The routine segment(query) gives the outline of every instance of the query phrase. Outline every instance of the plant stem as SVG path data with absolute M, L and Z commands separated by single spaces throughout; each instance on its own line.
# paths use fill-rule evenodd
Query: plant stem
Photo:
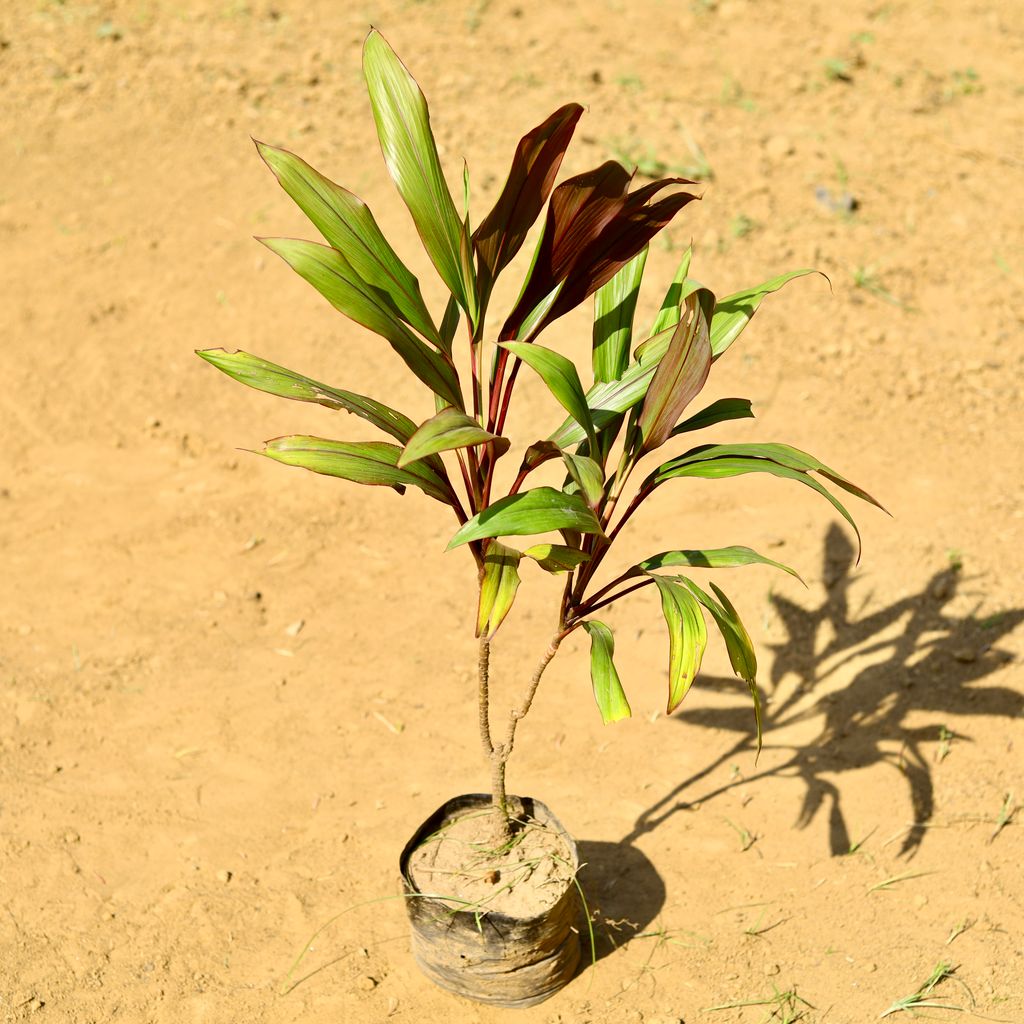
M 509 374 L 502 399 L 500 411 L 495 426 L 495 433 L 501 434 L 504 429 L 505 421 L 508 413 L 511 397 L 515 382 L 521 362 L 520 360 L 516 360 Z
M 455 452 L 456 458 L 460 468 L 467 495 L 470 511 L 473 515 L 479 510 L 476 501 L 476 490 L 474 486 L 474 482 L 470 475 L 462 450 L 456 448 Z
M 622 597 L 654 582 L 650 577 L 648 577 L 618 593 L 599 600 L 600 596 L 616 584 L 619 580 L 600 591 L 581 606 L 579 610 L 580 615 L 588 615 L 601 608 L 613 603 Z
M 490 643 L 488 638 L 481 636 L 479 645 L 478 666 L 478 715 L 481 740 L 485 757 L 489 758 L 495 753 L 490 731 L 489 714 L 489 669 Z
M 511 839 L 511 829 L 505 781 L 506 764 L 514 748 L 515 736 L 518 723 L 530 710 L 543 673 L 557 652 L 561 642 L 575 627 L 566 628 L 560 621 L 559 631 L 555 633 L 534 672 L 521 702 L 510 710 L 504 741 L 496 746 L 490 733 L 488 684 L 489 676 L 489 642 L 481 638 L 479 664 L 479 716 L 482 745 L 491 769 L 492 806 L 494 810 L 493 839 L 496 847 Z
M 507 350 L 499 349 L 491 373 L 490 390 L 490 399 L 488 407 L 488 420 L 487 429 L 493 432 L 500 409 L 500 401 L 505 368 L 509 355 Z

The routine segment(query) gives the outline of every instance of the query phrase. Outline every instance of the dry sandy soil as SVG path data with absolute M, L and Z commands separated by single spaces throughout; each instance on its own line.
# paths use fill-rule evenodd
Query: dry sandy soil
M 559 995 L 516 1019 L 567 1024 L 872 1020 L 948 962 L 934 1000 L 1003 1021 L 1024 1021 L 1024 811 L 999 824 L 1024 797 L 1024 542 L 1022 393 L 1024 301 L 1024 41 L 1019 4 L 866 2 L 390 2 L 6 0 L 0 7 L 0 376 L 0 1020 L 55 1022 L 495 1022 L 512 1016 L 449 998 L 419 977 L 409 955 L 395 862 L 407 835 L 447 797 L 487 785 L 474 722 L 474 575 L 466 555 L 443 553 L 454 523 L 438 503 L 284 469 L 238 450 L 287 432 L 370 439 L 356 419 L 247 391 L 192 355 L 196 347 L 240 347 L 425 418 L 434 408 L 383 345 L 339 316 L 249 236 L 312 233 L 256 156 L 249 135 L 289 147 L 367 199 L 437 310 L 444 299 L 382 165 L 360 76 L 359 47 L 370 23 L 381 28 L 424 85 L 452 183 L 468 158 L 477 210 L 494 199 L 518 136 L 568 99 L 589 106 L 562 171 L 574 174 L 614 154 L 688 168 L 702 151 L 714 178 L 651 254 L 645 320 L 690 237 L 698 248 L 693 272 L 721 295 L 800 265 L 824 270 L 774 295 L 711 377 L 710 394 L 752 397 L 758 420 L 724 425 L 714 438 L 781 440 L 810 450 L 878 495 L 894 517 L 860 506 L 865 556 L 854 566 L 851 536 L 816 496 L 769 479 L 679 483 L 634 520 L 620 560 L 669 547 L 747 543 L 798 567 L 809 588 L 760 566 L 735 571 L 725 581 L 760 648 L 768 715 L 765 750 L 755 763 L 750 710 L 715 646 L 702 683 L 672 719 L 662 716 L 667 654 L 657 601 L 645 594 L 611 614 L 634 718 L 604 729 L 590 698 L 586 641 L 573 636 L 550 669 L 510 770 L 512 789 L 544 799 L 581 841 L 599 958 Z M 497 699 L 507 703 L 542 648 L 551 616 L 547 583 L 531 575 L 495 646 Z M 522 379 L 517 435 L 524 445 L 562 419 L 536 380 Z M 580 310 L 548 335 L 550 344 L 586 359 L 590 314 Z M 853 213 L 832 210 L 820 190 L 856 197 Z M 305 959 L 286 981 L 297 951 L 322 927 Z

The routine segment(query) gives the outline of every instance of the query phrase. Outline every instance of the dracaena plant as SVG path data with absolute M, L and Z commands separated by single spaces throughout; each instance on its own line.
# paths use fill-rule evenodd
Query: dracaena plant
M 509 828 L 504 774 L 520 719 L 529 711 L 542 674 L 564 639 L 580 627 L 590 635 L 592 691 L 606 724 L 631 714 L 614 662 L 613 633 L 596 613 L 644 587 L 657 587 L 668 631 L 668 713 L 680 706 L 700 668 L 707 640 L 706 615 L 722 635 L 733 669 L 749 686 L 761 743 L 755 650 L 732 602 L 713 582 L 709 592 L 680 570 L 766 563 L 795 575 L 793 570 L 744 546 L 664 551 L 618 571 L 600 587 L 594 580 L 634 511 L 664 485 L 689 476 L 711 480 L 762 472 L 803 484 L 822 494 L 852 526 L 854 521 L 823 480 L 872 503 L 871 496 L 813 457 L 784 444 L 699 444 L 658 464 L 648 458 L 668 442 L 725 421 L 752 416 L 750 401 L 729 397 L 690 413 L 715 363 L 740 335 L 765 296 L 809 270 L 796 270 L 721 299 L 689 278 L 690 251 L 686 253 L 649 329 L 638 331 L 633 318 L 650 240 L 697 196 L 692 181 L 670 177 L 634 188 L 630 171 L 614 161 L 554 184 L 582 108 L 565 104 L 519 140 L 504 189 L 475 229 L 467 206 L 459 213 L 441 167 L 422 91 L 382 36 L 373 30 L 364 44 L 363 69 L 385 163 L 450 298 L 439 322 L 427 307 L 416 279 L 386 240 L 366 204 L 288 151 L 257 142 L 260 155 L 328 244 L 280 238 L 260 239 L 341 312 L 385 340 L 434 399 L 434 414 L 419 422 L 379 401 L 337 388 L 242 351 L 206 350 L 198 354 L 236 380 L 267 393 L 354 413 L 391 439 L 344 441 L 301 435 L 267 441 L 262 454 L 278 462 L 362 484 L 417 489 L 452 509 L 459 526 L 447 547 L 467 549 L 478 572 L 479 723 L 500 831 Z M 488 687 L 491 641 L 514 604 L 524 560 L 565 579 L 553 634 L 518 703 L 493 732 Z M 538 375 L 567 416 L 545 439 L 530 438 L 508 492 L 498 494 L 496 469 L 513 445 L 503 432 L 521 366 Z M 584 375 L 571 360 L 537 340 L 550 324 L 594 295 L 592 366 Z M 543 227 L 518 299 L 495 331 L 487 326 L 494 283 L 519 251 L 543 211 Z M 530 486 L 531 474 L 548 461 L 562 462 L 563 486 Z M 498 538 L 545 536 L 559 538 L 513 546 Z M 627 486 L 643 462 L 650 463 L 639 484 Z

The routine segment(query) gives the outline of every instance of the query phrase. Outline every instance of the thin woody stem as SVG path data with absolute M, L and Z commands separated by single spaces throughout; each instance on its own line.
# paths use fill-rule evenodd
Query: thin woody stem
M 505 739 L 500 748 L 502 756 L 506 761 L 514 747 L 515 735 L 518 723 L 530 710 L 539 685 L 540 680 L 547 666 L 557 653 L 560 643 L 571 630 L 562 629 L 554 635 L 548 647 L 537 666 L 522 700 L 519 705 L 510 711 L 508 724 Z
M 479 645 L 478 666 L 478 713 L 481 741 L 485 756 L 489 758 L 495 753 L 490 730 L 489 715 L 489 669 L 490 643 L 488 637 L 481 637 Z
M 511 837 L 511 827 L 505 781 L 506 764 L 513 750 L 518 723 L 530 710 L 543 673 L 557 652 L 561 641 L 576 628 L 576 624 L 566 626 L 561 616 L 559 631 L 555 633 L 536 668 L 520 703 L 510 710 L 504 741 L 494 745 L 489 723 L 488 679 L 489 675 L 489 641 L 481 638 L 479 664 L 479 720 L 482 746 L 490 766 L 493 815 L 493 840 L 497 846 Z

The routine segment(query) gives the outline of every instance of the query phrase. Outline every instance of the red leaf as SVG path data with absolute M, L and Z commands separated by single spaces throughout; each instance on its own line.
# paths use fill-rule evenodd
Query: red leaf
M 579 104 L 571 103 L 559 108 L 543 122 L 522 137 L 516 149 L 507 181 L 494 207 L 474 233 L 473 238 L 483 278 L 492 282 L 519 250 L 528 231 L 536 219 L 548 198 L 563 157 L 583 109 Z
M 650 202 L 660 191 L 672 185 L 693 185 L 687 178 L 665 178 L 628 193 L 631 176 L 619 163 L 610 160 L 596 169 L 567 180 L 553 190 L 545 228 L 536 260 L 524 292 L 502 328 L 501 340 L 514 339 L 527 315 L 560 284 L 561 291 L 532 334 L 579 304 L 609 280 L 663 228 L 681 208 L 699 196 L 684 191 Z
M 649 452 L 661 446 L 671 435 L 683 411 L 702 389 L 710 371 L 712 356 L 710 344 L 710 325 L 716 299 L 708 289 L 700 288 L 685 299 L 681 318 L 648 388 L 638 420 L 642 441 L 641 453 Z

